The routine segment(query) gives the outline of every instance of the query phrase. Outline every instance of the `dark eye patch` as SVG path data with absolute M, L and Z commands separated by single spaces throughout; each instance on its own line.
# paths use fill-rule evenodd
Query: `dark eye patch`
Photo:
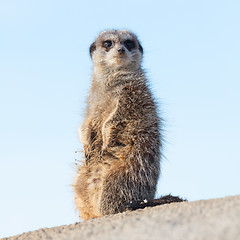
M 126 40 L 124 43 L 125 47 L 130 51 L 135 48 L 135 42 L 132 40 Z

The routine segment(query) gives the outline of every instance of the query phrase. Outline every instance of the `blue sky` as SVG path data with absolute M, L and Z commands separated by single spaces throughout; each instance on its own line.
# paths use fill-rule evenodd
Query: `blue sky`
M 100 31 L 110 28 L 126 28 L 135 32 L 139 37 L 144 49 L 144 59 L 143 66 L 147 73 L 154 95 L 159 103 L 162 116 L 165 120 L 165 158 L 162 162 L 162 173 L 158 188 L 158 195 L 171 193 L 185 197 L 190 200 L 207 199 L 239 194 L 240 174 L 240 126 L 240 30 L 240 1 L 222 1 L 212 0 L 190 1 L 125 1 L 61 1 L 1 0 L 0 5 L 0 106 L 1 113 L 0 124 L 0 188 L 1 192 L 0 211 L 0 237 L 12 235 L 40 228 L 75 223 L 78 219 L 73 200 L 71 185 L 75 173 L 74 158 L 81 159 L 81 154 L 73 154 L 82 148 L 77 135 L 77 129 L 82 121 L 85 101 L 90 83 L 91 65 L 88 48 Z

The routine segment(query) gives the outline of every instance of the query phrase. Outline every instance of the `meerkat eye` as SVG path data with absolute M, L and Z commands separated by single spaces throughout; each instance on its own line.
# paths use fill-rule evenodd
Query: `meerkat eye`
M 133 40 L 126 40 L 124 43 L 125 47 L 130 51 L 135 48 L 135 44 Z
M 110 40 L 105 41 L 103 43 L 103 47 L 108 48 L 110 48 L 113 44 L 114 43 Z

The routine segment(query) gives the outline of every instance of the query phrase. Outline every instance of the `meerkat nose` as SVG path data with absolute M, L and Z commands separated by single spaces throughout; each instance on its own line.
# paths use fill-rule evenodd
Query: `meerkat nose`
M 122 47 L 121 47 L 117 49 L 118 53 L 120 54 L 124 54 L 125 53 L 125 49 Z

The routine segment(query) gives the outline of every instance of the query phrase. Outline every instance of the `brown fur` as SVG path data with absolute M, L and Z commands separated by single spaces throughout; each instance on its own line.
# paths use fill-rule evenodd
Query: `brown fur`
M 102 32 L 90 48 L 90 52 L 93 62 L 93 71 L 92 82 L 87 104 L 85 119 L 79 131 L 80 139 L 84 146 L 85 158 L 83 166 L 79 166 L 77 177 L 74 185 L 75 195 L 75 201 L 81 217 L 87 219 L 115 213 L 122 212 L 126 209 L 128 203 L 146 200 L 152 200 L 154 197 L 159 176 L 162 140 L 160 131 L 161 125 L 161 121 L 157 114 L 156 105 L 147 84 L 145 75 L 141 67 L 141 63 L 143 50 L 137 38 L 133 33 L 123 30 L 114 30 Z M 125 42 L 130 39 L 133 43 L 134 49 L 128 50 Z M 112 45 L 106 48 L 106 41 L 111 41 Z

